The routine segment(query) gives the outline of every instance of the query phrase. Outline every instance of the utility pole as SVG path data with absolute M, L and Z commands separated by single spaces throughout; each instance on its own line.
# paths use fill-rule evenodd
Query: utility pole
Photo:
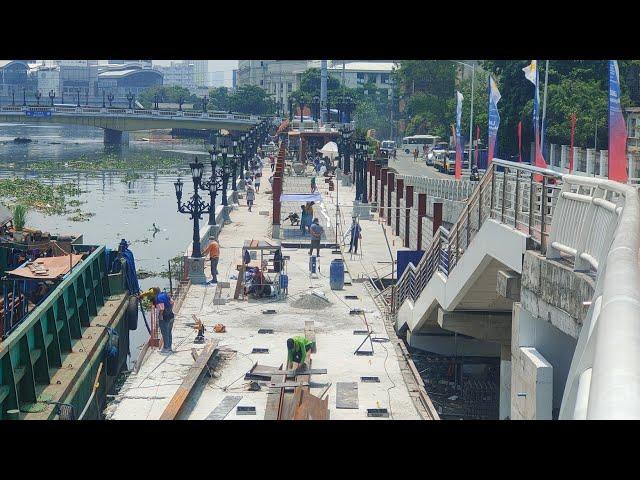
M 320 97 L 320 101 L 321 121 L 323 124 L 327 122 L 330 116 L 328 111 L 326 111 L 327 101 L 327 60 L 321 60 L 321 74 Z
M 474 104 L 474 97 L 475 75 L 475 63 L 472 66 L 472 82 L 471 103 L 470 116 L 469 139 L 469 147 L 468 162 L 469 174 L 471 171 L 472 158 L 473 140 L 473 126 Z

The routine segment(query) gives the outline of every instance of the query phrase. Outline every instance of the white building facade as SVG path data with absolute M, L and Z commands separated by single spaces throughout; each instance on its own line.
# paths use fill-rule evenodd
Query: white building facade
M 241 60 L 238 65 L 237 86 L 248 85 L 254 85 L 259 86 L 272 96 L 273 100 L 288 114 L 288 99 L 290 94 L 299 88 L 300 79 L 305 70 L 309 68 L 320 68 L 320 60 Z
M 163 85 L 172 86 L 176 85 L 187 89 L 194 95 L 197 91 L 195 79 L 195 65 L 187 61 L 183 62 L 173 62 L 173 60 L 169 66 L 156 66 L 157 70 L 163 73 L 164 76 Z

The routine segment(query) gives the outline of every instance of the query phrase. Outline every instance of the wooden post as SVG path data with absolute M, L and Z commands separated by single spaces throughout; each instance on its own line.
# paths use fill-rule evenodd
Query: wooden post
M 392 172 L 388 172 L 387 177 L 387 188 L 388 192 L 387 197 L 387 201 L 386 203 L 388 208 L 387 209 L 388 213 L 387 218 L 387 225 L 391 226 L 392 210 L 393 207 L 392 202 L 392 194 L 395 189 L 395 174 Z
M 405 191 L 404 188 L 404 179 L 397 179 L 396 186 L 396 214 L 395 231 L 395 235 L 398 236 L 400 235 L 400 219 L 403 212 L 402 212 L 400 208 L 401 204 L 401 200 L 404 196 Z
M 437 235 L 438 230 L 442 224 L 442 218 L 443 202 L 434 202 L 433 207 L 433 231 L 432 233 L 434 237 Z
M 387 177 L 388 168 L 380 168 L 380 179 L 381 187 L 380 192 L 379 215 L 380 218 L 384 218 L 385 194 L 385 187 L 387 183 L 388 175 Z
M 409 238 L 410 230 L 410 210 L 413 206 L 414 194 L 414 186 L 410 185 L 406 185 L 405 208 L 405 231 L 404 246 L 409 248 L 410 244 Z
M 417 238 L 417 250 L 422 250 L 422 220 L 426 215 L 426 193 L 418 193 L 418 203 Z

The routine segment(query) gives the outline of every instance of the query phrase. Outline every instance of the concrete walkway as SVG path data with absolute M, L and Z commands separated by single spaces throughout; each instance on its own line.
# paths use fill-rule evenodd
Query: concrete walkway
M 388 337 L 383 318 L 364 284 L 355 281 L 340 291 L 332 291 L 329 286 L 329 267 L 332 260 L 341 256 L 321 249 L 319 274 L 312 279 L 309 274 L 309 257 L 307 249 L 283 249 L 283 255 L 291 257 L 286 266 L 289 279 L 289 297 L 282 300 L 233 300 L 235 285 L 236 265 L 241 263 L 241 249 L 245 239 L 269 239 L 271 199 L 269 183 L 265 180 L 272 174 L 267 166 L 263 175 L 264 181 L 251 213 L 243 203 L 231 212 L 232 223 L 224 227 L 220 235 L 221 255 L 218 280 L 230 283 L 230 288 L 222 288 L 223 305 L 214 305 L 215 285 L 193 285 L 177 315 L 173 331 L 175 353 L 166 356 L 153 349 L 139 371 L 128 378 L 119 396 L 109 408 L 108 419 L 158 419 L 193 362 L 191 348 L 202 349 L 202 345 L 193 345 L 196 333 L 191 326 L 193 313 L 206 325 L 205 339 L 218 339 L 221 359 L 215 370 L 215 376 L 195 391 L 181 418 L 205 419 L 227 395 L 242 396 L 238 406 L 255 406 L 257 415 L 236 415 L 235 407 L 225 419 L 264 419 L 268 387 L 264 384 L 260 391 L 249 391 L 244 376 L 255 363 L 277 367 L 286 362 L 286 338 L 304 334 L 305 321 L 314 321 L 318 353 L 313 355 L 313 368 L 327 369 L 327 375 L 312 375 L 310 385 L 311 393 L 319 396 L 328 384 L 330 419 L 367 419 L 367 408 L 388 408 L 390 419 L 421 419 L 405 383 L 407 368 L 401 366 L 396 349 Z M 381 228 L 375 221 L 363 221 L 364 255 L 352 258 L 345 253 L 349 269 L 358 272 L 355 277 L 377 265 L 378 260 L 389 261 L 389 254 Z M 356 382 L 358 386 L 358 409 L 336 409 L 336 386 L 337 382 Z M 321 290 L 328 300 L 324 309 L 300 308 L 301 298 L 315 290 Z M 366 336 L 354 335 L 354 330 L 367 330 L 367 325 L 374 333 L 373 356 L 353 355 Z M 352 204 L 353 188 L 340 187 L 340 203 Z M 325 208 L 333 216 L 336 208 L 330 197 L 326 197 Z M 215 334 L 212 327 L 218 322 L 226 325 L 226 333 Z M 379 377 L 379 383 L 362 383 L 360 377 Z M 252 348 L 268 348 L 269 354 L 252 354 Z M 364 315 L 350 315 L 350 309 L 363 309 Z M 274 334 L 258 334 L 260 328 L 273 329 Z M 361 350 L 371 350 L 372 342 L 366 341 Z M 262 314 L 264 309 L 274 309 L 276 314 Z M 346 217 L 346 229 L 351 221 L 350 213 Z M 355 295 L 358 299 L 346 299 L 344 295 Z

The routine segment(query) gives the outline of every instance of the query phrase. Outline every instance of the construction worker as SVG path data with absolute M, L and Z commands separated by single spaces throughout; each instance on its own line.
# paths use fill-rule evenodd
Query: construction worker
M 309 360 L 308 365 L 311 361 L 311 351 L 315 343 L 310 341 L 306 337 L 300 336 L 296 336 L 287 340 L 288 359 L 287 368 L 297 369 L 305 363 L 307 359 Z
M 217 273 L 218 275 L 217 267 L 219 259 L 220 251 L 219 244 L 216 239 L 211 239 L 210 243 L 206 248 L 204 252 L 205 256 L 208 252 L 210 258 L 212 279 L 210 283 L 217 284 Z
M 357 254 L 359 240 L 362 238 L 361 233 L 361 228 L 358 222 L 356 217 L 352 217 L 352 224 L 350 230 L 350 244 L 349 248 L 348 253 L 352 253 L 352 249 Z
M 157 310 L 158 320 L 158 324 L 163 340 L 163 347 L 160 352 L 164 354 L 172 353 L 172 330 L 174 319 L 173 307 L 174 301 L 166 292 L 162 292 L 159 287 L 153 287 L 138 295 L 138 299 L 150 298 L 152 303 Z

